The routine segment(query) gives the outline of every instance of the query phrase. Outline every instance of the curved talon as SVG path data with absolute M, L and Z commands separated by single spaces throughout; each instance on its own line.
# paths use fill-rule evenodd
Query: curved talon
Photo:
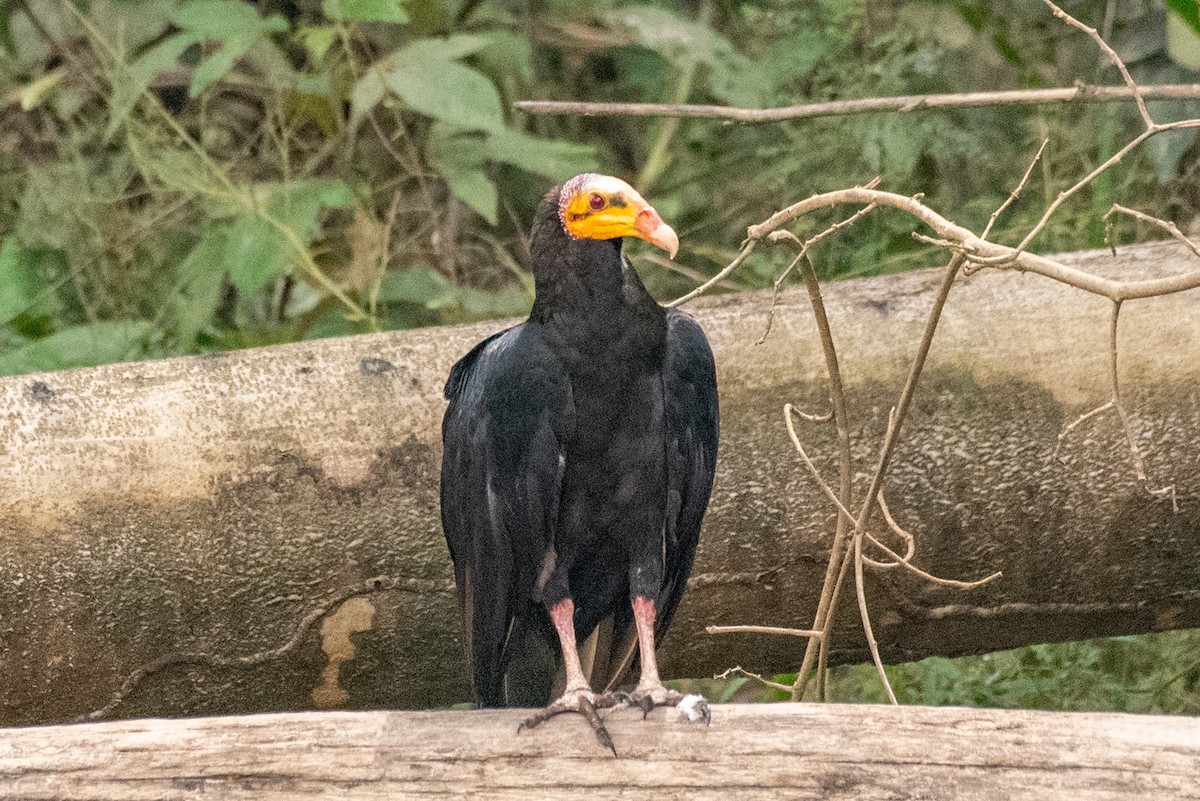
M 518 726 L 518 734 L 525 729 L 533 729 L 551 718 L 564 713 L 576 713 L 582 715 L 588 722 L 601 745 L 609 749 L 616 758 L 618 755 L 612 740 L 597 710 L 599 708 L 607 708 L 616 705 L 617 701 L 606 696 L 595 696 L 589 691 L 576 691 L 567 693 L 543 709 L 533 713 Z
M 639 707 L 643 712 L 644 720 L 654 708 L 661 706 L 674 706 L 692 722 L 702 721 L 707 725 L 711 725 L 711 709 L 705 698 L 698 694 L 685 694 L 660 686 L 647 689 L 638 689 L 629 695 L 629 705 Z

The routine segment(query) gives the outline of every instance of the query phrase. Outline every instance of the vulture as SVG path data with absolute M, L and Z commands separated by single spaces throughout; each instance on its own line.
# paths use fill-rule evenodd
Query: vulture
M 544 707 L 521 726 L 531 728 L 564 711 L 583 714 L 603 745 L 616 752 L 596 710 L 623 704 L 639 705 L 644 715 L 657 706 L 678 705 L 691 720 L 710 719 L 705 699 L 663 687 L 654 648 L 668 627 L 685 588 L 713 482 L 719 423 L 714 359 L 703 330 L 691 316 L 655 302 L 622 250 L 623 237 L 639 237 L 675 256 L 679 238 L 637 191 L 619 178 L 584 173 L 551 190 L 541 201 L 531 228 L 530 251 L 536 296 L 528 320 L 482 340 L 453 366 L 446 384 L 440 497 L 443 529 L 452 559 L 473 686 L 480 706 Z M 615 691 L 636 662 L 641 678 L 630 692 Z

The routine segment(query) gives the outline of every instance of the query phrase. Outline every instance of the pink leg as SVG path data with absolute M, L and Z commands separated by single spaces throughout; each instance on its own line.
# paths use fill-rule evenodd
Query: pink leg
M 639 596 L 632 601 L 633 614 L 638 637 L 641 674 L 637 687 L 630 695 L 631 701 L 642 709 L 645 717 L 655 706 L 677 706 L 691 721 L 702 720 L 707 724 L 712 718 L 707 702 L 699 695 L 685 695 L 662 685 L 657 666 L 655 650 L 655 634 L 656 608 L 654 600 Z
M 617 755 L 612 740 L 596 710 L 617 705 L 618 699 L 614 696 L 595 696 L 582 669 L 577 647 L 573 623 L 574 603 L 568 598 L 555 604 L 548 610 L 559 638 L 567 680 L 564 694 L 550 705 L 527 718 L 517 729 L 534 728 L 552 717 L 567 712 L 579 713 L 587 719 L 601 744 Z
M 549 611 L 550 616 L 559 637 L 566 675 L 566 693 L 590 690 L 590 686 L 583 673 L 577 647 L 573 624 L 574 604 L 571 598 L 567 598 L 555 604 Z

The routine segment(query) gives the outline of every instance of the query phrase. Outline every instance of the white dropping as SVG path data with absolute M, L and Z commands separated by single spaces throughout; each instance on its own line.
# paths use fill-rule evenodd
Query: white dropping
M 675 707 L 686 716 L 690 722 L 695 722 L 701 719 L 703 715 L 702 711 L 706 703 L 704 696 L 697 694 L 686 694 Z

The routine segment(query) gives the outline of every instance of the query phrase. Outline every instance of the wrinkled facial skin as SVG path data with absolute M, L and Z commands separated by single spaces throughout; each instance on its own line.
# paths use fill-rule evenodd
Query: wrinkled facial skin
M 564 185 L 559 198 L 559 216 L 565 232 L 573 238 L 602 240 L 633 236 L 643 239 L 665 250 L 673 258 L 678 248 L 678 239 L 674 232 L 636 190 L 620 179 L 594 174 L 584 174 L 570 180 Z

